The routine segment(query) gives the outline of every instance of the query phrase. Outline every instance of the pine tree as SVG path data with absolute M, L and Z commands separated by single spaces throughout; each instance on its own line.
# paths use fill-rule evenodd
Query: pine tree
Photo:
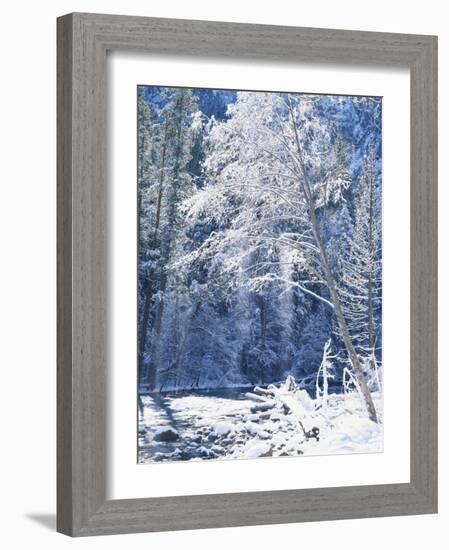
M 170 262 L 175 254 L 183 228 L 183 221 L 177 208 L 193 191 L 192 179 L 188 169 L 194 135 L 198 126 L 196 101 L 189 89 L 171 89 L 166 91 L 166 101 L 158 115 L 158 146 L 154 156 L 154 185 L 156 192 L 153 196 L 154 223 L 146 238 L 146 255 L 149 265 L 147 276 L 144 281 L 145 294 L 139 342 L 139 353 L 142 377 L 147 385 L 153 390 L 156 386 L 161 357 L 161 342 L 165 302 L 165 295 L 170 288 Z M 153 320 L 150 350 L 147 350 L 151 316 Z
M 381 278 L 382 274 L 381 255 L 381 239 L 380 192 L 375 188 L 379 185 L 376 180 L 376 159 L 372 145 L 365 155 L 355 197 L 354 225 L 347 256 L 342 257 L 342 280 L 340 292 L 342 302 L 351 335 L 359 354 L 369 358 L 372 369 L 376 368 L 376 357 L 375 353 L 376 339 L 381 330 L 377 320 L 381 307 Z

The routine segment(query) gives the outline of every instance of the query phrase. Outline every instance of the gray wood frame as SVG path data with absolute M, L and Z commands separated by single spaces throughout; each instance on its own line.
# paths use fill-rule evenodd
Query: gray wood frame
M 58 481 L 57 530 L 73 536 L 203 528 L 431 513 L 437 511 L 437 37 L 429 36 L 286 27 L 75 13 L 58 18 Z M 106 269 L 107 221 L 105 61 L 106 51 L 115 49 L 183 55 L 342 63 L 372 64 L 409 67 L 411 72 L 411 441 L 411 483 L 334 488 L 241 493 L 119 500 L 106 500 L 106 401 L 105 388 L 108 360 L 106 348 L 107 304 Z

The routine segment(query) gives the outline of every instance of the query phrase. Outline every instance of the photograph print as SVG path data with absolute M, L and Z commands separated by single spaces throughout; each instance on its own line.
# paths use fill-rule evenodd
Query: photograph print
M 137 86 L 138 322 L 138 463 L 258 458 L 383 452 L 382 279 L 382 101 L 381 97 L 144 86 Z

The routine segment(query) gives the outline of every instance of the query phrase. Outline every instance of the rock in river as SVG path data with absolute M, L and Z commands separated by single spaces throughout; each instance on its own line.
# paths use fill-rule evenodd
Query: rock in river
M 179 435 L 177 431 L 171 427 L 162 427 L 157 430 L 154 435 L 154 440 L 156 441 L 167 442 L 171 442 L 175 441 L 179 439 Z

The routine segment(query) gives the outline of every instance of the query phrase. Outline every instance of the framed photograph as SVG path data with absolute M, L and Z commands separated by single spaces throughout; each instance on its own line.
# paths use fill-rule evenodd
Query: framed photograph
M 76 13 L 58 18 L 58 532 L 77 536 L 431 513 L 437 508 L 437 38 L 429 36 L 192 21 Z

